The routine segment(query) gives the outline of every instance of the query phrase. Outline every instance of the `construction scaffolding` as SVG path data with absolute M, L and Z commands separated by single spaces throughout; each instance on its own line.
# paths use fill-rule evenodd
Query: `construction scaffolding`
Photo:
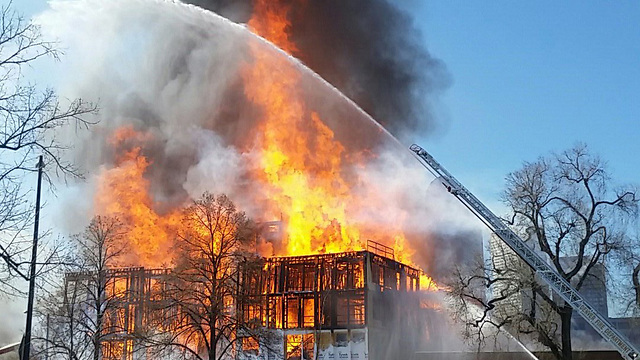
M 235 359 L 260 355 L 264 359 L 293 359 L 332 358 L 326 351 L 333 351 L 338 359 L 339 352 L 359 353 L 362 359 L 375 347 L 388 347 L 390 337 L 388 333 L 392 323 L 407 324 L 412 316 L 407 309 L 420 309 L 420 300 L 414 296 L 420 288 L 420 271 L 394 260 L 393 250 L 381 244 L 369 242 L 367 250 L 330 254 L 264 258 L 257 262 L 249 261 L 239 274 L 236 293 L 231 305 L 236 317 L 249 328 L 271 331 L 277 340 L 265 348 L 264 340 L 255 336 L 256 332 L 235 334 L 239 339 Z M 170 331 L 181 310 L 167 298 L 167 289 L 171 269 L 148 269 L 136 268 L 109 269 L 105 275 L 105 293 L 110 302 L 103 315 L 102 355 L 105 360 L 127 360 L 150 358 L 138 343 L 137 334 L 150 326 Z M 68 273 L 65 279 L 66 287 L 72 288 L 97 276 L 90 273 Z M 399 343 L 405 336 L 396 336 Z
M 388 290 L 407 291 L 419 291 L 420 271 L 369 251 L 359 251 L 333 254 L 325 254 L 289 257 L 275 257 L 266 259 L 264 267 L 256 272 L 244 272 L 242 287 L 245 297 L 251 300 L 242 305 L 242 310 L 246 323 L 252 322 L 260 326 L 276 329 L 342 329 L 363 328 L 367 323 L 367 312 L 377 318 L 375 311 L 367 306 L 371 297 L 366 295 L 371 291 L 380 293 Z
M 163 320 L 176 318 L 165 313 L 169 311 L 176 311 L 175 307 L 171 307 L 165 297 L 166 276 L 170 273 L 170 269 L 146 269 L 142 267 L 107 269 L 102 276 L 93 272 L 73 272 L 65 274 L 65 304 L 71 301 L 77 301 L 82 296 L 81 305 L 85 314 L 97 314 L 97 307 L 101 307 L 103 312 L 101 329 L 102 359 L 107 360 L 132 360 L 134 353 L 138 351 L 135 334 L 147 324 L 162 324 Z M 95 290 L 99 287 L 104 287 L 104 295 L 98 295 Z M 171 324 L 163 324 L 169 328 Z
M 394 260 L 393 250 L 381 244 L 369 241 L 367 250 L 329 254 L 266 258 L 262 267 L 243 271 L 240 287 L 240 298 L 245 300 L 237 305 L 245 324 L 252 324 L 257 328 L 271 329 L 278 334 L 276 342 L 265 347 L 249 338 L 241 342 L 244 353 L 262 354 L 264 359 L 310 359 L 339 358 L 344 355 L 350 358 L 371 358 L 369 352 L 375 353 L 376 346 L 382 348 L 388 345 L 391 338 L 388 333 L 393 328 L 392 323 L 406 323 L 415 317 L 409 309 L 419 309 L 419 296 L 413 296 L 420 288 L 420 271 Z M 402 337 L 395 333 L 397 343 L 402 342 Z M 407 352 L 413 347 L 407 346 Z

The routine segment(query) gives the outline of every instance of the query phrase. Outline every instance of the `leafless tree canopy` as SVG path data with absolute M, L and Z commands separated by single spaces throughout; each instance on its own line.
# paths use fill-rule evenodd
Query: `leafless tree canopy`
M 52 173 L 74 176 L 80 176 L 79 170 L 63 158 L 63 152 L 70 146 L 56 137 L 56 129 L 72 124 L 78 127 L 86 127 L 92 123 L 85 116 L 96 111 L 96 107 L 80 99 L 70 101 L 60 101 L 52 89 L 39 90 L 34 84 L 25 82 L 23 75 L 25 69 L 33 65 L 36 60 L 46 57 L 57 59 L 60 54 L 56 49 L 54 43 L 44 41 L 36 24 L 26 21 L 11 9 L 11 3 L 0 8 L 0 118 L 2 122 L 0 129 L 0 259 L 0 278 L 7 282 L 16 275 L 27 277 L 26 272 L 19 267 L 24 261 L 26 249 L 30 244 L 21 235 L 30 225 L 32 209 L 32 197 L 28 189 L 22 186 L 26 173 L 36 171 L 37 156 L 44 155 L 46 168 L 45 176 Z
M 638 201 L 636 190 L 632 188 L 614 188 L 604 162 L 589 152 L 586 146 L 579 145 L 564 152 L 529 163 L 525 163 L 521 169 L 508 175 L 503 201 L 509 207 L 511 224 L 531 246 L 541 251 L 560 274 L 580 291 L 586 280 L 595 276 L 594 266 L 603 266 L 603 256 L 628 246 L 624 234 L 630 220 L 636 218 Z M 491 245 L 492 260 L 478 262 L 475 266 L 459 268 L 451 284 L 451 296 L 456 304 L 458 317 L 467 324 L 468 337 L 484 340 L 486 327 L 508 329 L 517 336 L 527 335 L 529 340 L 544 345 L 559 359 L 571 360 L 571 321 L 574 310 L 566 303 L 553 299 L 549 291 L 514 254 L 501 243 Z M 472 306 L 477 310 L 465 312 L 467 306 Z
M 243 212 L 238 211 L 228 197 L 224 195 L 216 196 L 206 193 L 184 211 L 183 229 L 179 233 L 179 261 L 169 281 L 165 296 L 171 300 L 171 306 L 176 309 L 171 325 L 165 326 L 167 319 L 163 319 L 163 325 L 150 324 L 152 328 L 158 329 L 167 328 L 166 332 L 160 335 L 154 334 L 150 337 L 151 343 L 160 348 L 172 347 L 184 352 L 187 358 L 218 360 L 227 354 L 237 339 L 238 330 L 252 331 L 243 321 L 236 308 L 239 297 L 239 285 L 242 268 L 253 262 L 260 261 L 242 252 L 243 248 L 253 237 L 253 228 L 250 221 Z
M 49 296 L 43 297 L 39 307 L 41 325 L 48 324 L 40 331 L 36 341 L 40 355 L 47 354 L 56 358 L 65 358 L 73 360 L 120 357 L 138 351 L 144 351 L 162 358 L 169 355 L 189 359 L 221 359 L 230 353 L 239 339 L 264 337 L 264 330 L 241 315 L 238 304 L 245 300 L 239 285 L 245 281 L 242 277 L 260 272 L 264 261 L 245 251 L 255 238 L 251 221 L 224 195 L 216 196 L 206 193 L 184 210 L 183 220 L 177 232 L 179 260 L 173 269 L 117 268 L 117 261 L 126 249 L 126 228 L 116 218 L 96 216 L 82 234 L 73 237 L 73 248 L 74 261 L 67 266 L 62 284 Z
M 42 329 L 34 340 L 41 345 L 37 347 L 42 356 L 44 352 L 55 358 L 59 357 L 74 360 L 92 359 L 97 360 L 102 358 L 102 352 L 109 336 L 125 332 L 123 322 L 119 321 L 116 309 L 118 300 L 125 295 L 114 281 L 114 277 L 110 275 L 112 264 L 124 250 L 124 226 L 115 218 L 98 216 L 93 219 L 82 234 L 74 236 L 76 262 L 66 267 L 62 283 L 48 296 L 43 297 L 38 307 L 39 321 L 42 327 L 48 326 L 48 329 Z
M 628 220 L 636 214 L 638 200 L 634 189 L 613 189 L 605 164 L 600 158 L 589 153 L 585 145 L 581 145 L 564 152 L 550 159 L 540 159 L 534 163 L 528 163 L 520 170 L 507 176 L 507 188 L 503 197 L 505 203 L 512 209 L 516 227 L 524 233 L 527 240 L 534 241 L 539 249 L 548 255 L 557 270 L 569 281 L 577 276 L 576 289 L 580 288 L 586 278 L 580 271 L 586 266 L 586 273 L 605 254 L 614 249 L 622 242 L 624 221 Z M 561 264 L 561 257 L 577 256 L 575 264 Z
M 618 302 L 622 307 L 622 313 L 631 316 L 640 316 L 640 236 L 637 231 L 637 224 L 633 224 L 636 225 L 635 233 L 630 230 L 630 235 L 626 237 L 624 246 L 620 246 L 616 248 L 614 253 L 613 262 L 617 268 L 616 270 L 621 273 L 625 277 L 627 281 L 622 283 L 623 287 L 616 287 L 613 294 Z

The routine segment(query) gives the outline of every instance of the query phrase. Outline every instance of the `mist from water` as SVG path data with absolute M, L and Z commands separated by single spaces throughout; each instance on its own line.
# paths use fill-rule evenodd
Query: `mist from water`
M 53 1 L 51 9 L 38 18 L 47 34 L 53 34 L 65 48 L 65 62 L 59 65 L 61 73 L 69 75 L 59 91 L 68 98 L 80 97 L 100 103 L 99 124 L 87 132 L 65 134 L 75 142 L 74 160 L 83 166 L 89 181 L 75 184 L 61 196 L 60 215 L 55 221 L 71 234 L 80 231 L 93 215 L 92 204 L 98 177 L 115 166 L 115 155 L 107 140 L 114 130 L 124 126 L 131 126 L 144 135 L 141 152 L 152 161 L 145 176 L 149 180 L 157 212 L 179 207 L 206 191 L 227 194 L 256 220 L 268 220 L 261 205 L 265 202 L 250 176 L 256 161 L 255 140 L 260 136 L 255 129 L 261 110 L 245 98 L 243 90 L 242 67 L 254 61 L 248 49 L 251 44 L 263 47 L 268 60 L 278 65 L 284 57 L 289 65 L 299 69 L 300 79 L 299 97 L 303 98 L 309 111 L 315 111 L 345 147 L 342 176 L 348 181 L 354 196 L 384 205 L 350 210 L 349 215 L 354 223 L 394 227 L 400 222 L 414 249 L 416 263 L 432 275 L 444 274 L 452 262 L 462 261 L 470 255 L 463 250 L 468 242 L 479 244 L 475 222 L 462 206 L 440 189 L 429 186 L 433 178 L 421 167 L 408 150 L 352 101 L 298 61 L 241 26 L 212 13 L 193 6 L 163 1 L 81 1 Z M 323 153 L 310 153 L 309 158 L 321 158 Z M 472 239 L 459 233 L 468 233 Z

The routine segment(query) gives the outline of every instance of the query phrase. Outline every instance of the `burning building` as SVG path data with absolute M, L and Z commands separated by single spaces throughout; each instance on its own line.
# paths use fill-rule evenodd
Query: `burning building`
M 292 17 L 301 7 L 286 2 L 256 1 L 245 27 L 200 9 L 176 2 L 126 1 L 105 2 L 91 1 L 85 4 L 60 3 L 47 17 L 51 24 L 62 26 L 55 32 L 68 47 L 83 52 L 85 41 L 99 41 L 106 54 L 101 61 L 90 60 L 94 54 L 75 56 L 79 61 L 77 72 L 85 75 L 68 87 L 85 99 L 100 101 L 101 111 L 90 134 L 82 134 L 75 148 L 88 182 L 76 184 L 72 191 L 85 201 L 61 205 L 60 222 L 70 234 L 76 232 L 95 215 L 115 216 L 128 225 L 129 250 L 120 260 L 119 266 L 172 267 L 175 229 L 181 222 L 181 208 L 206 192 L 227 195 L 257 221 L 282 220 L 286 226 L 276 230 L 286 238 L 278 249 L 266 246 L 259 251 L 262 256 L 292 256 L 365 250 L 367 239 L 373 239 L 394 249 L 396 261 L 433 272 L 428 266 L 434 256 L 430 237 L 424 234 L 429 222 L 419 187 L 431 180 L 401 145 L 360 107 L 293 57 L 304 43 L 292 33 Z M 115 47 L 112 36 L 129 36 L 128 29 L 136 36 L 134 42 Z M 93 29 L 94 24 L 103 24 L 88 40 L 77 28 Z M 118 66 L 122 62 L 108 59 L 130 59 L 130 66 Z M 121 26 L 124 18 L 133 26 Z M 411 76 L 399 76 L 411 83 Z M 78 217 L 63 215 L 73 211 Z M 79 26 L 66 26 L 80 20 Z M 408 69 L 393 65 L 397 71 Z M 93 84 L 106 84 L 95 89 Z
M 420 288 L 420 271 L 394 260 L 393 250 L 381 244 L 369 242 L 368 250 L 330 254 L 266 258 L 263 269 L 254 274 L 245 274 L 241 289 L 249 300 L 239 307 L 245 322 L 271 329 L 276 336 L 269 341 L 242 340 L 242 349 L 245 356 L 247 352 L 265 359 L 384 359 L 389 354 L 407 359 L 415 350 L 415 344 L 410 343 L 416 334 L 402 334 L 402 329 L 408 332 L 417 328 L 409 325 L 416 317 L 420 302 L 415 294 Z
M 158 324 L 157 319 L 172 320 L 175 316 L 167 316 L 169 312 L 176 312 L 176 308 L 172 306 L 164 295 L 163 288 L 170 270 L 166 269 L 147 269 L 140 267 L 116 268 L 107 270 L 102 274 L 88 271 L 67 273 L 64 278 L 63 315 L 59 311 L 52 314 L 53 322 L 50 339 L 48 327 L 46 343 L 53 348 L 54 358 L 56 346 L 61 343 L 55 337 L 68 336 L 82 344 L 81 349 L 70 346 L 69 353 L 78 356 L 93 350 L 92 346 L 98 346 L 103 360 L 129 360 L 134 358 L 151 358 L 145 352 L 141 344 L 139 333 L 149 323 Z M 61 332 L 55 328 L 65 323 L 71 333 Z M 168 327 L 172 324 L 163 324 Z
M 357 105 L 293 57 L 304 44 L 291 33 L 293 6 L 285 2 L 257 1 L 245 27 L 182 3 L 134 1 L 95 2 L 96 6 L 60 4 L 55 15 L 63 17 L 55 24 L 69 24 L 80 20 L 86 28 L 102 24 L 89 41 L 98 41 L 116 61 L 86 61 L 94 56 L 80 56 L 79 73 L 86 74 L 87 83 L 70 86 L 81 95 L 101 100 L 101 121 L 81 146 L 82 163 L 91 175 L 88 192 L 93 191 L 91 210 L 83 214 L 116 216 L 127 225 L 127 251 L 118 257 L 118 266 L 145 267 L 140 270 L 121 270 L 133 287 L 119 297 L 115 319 L 121 325 L 113 336 L 115 357 L 135 354 L 134 335 L 159 306 L 172 307 L 171 303 L 153 293 L 156 283 L 167 275 L 155 275 L 146 269 L 173 268 L 176 262 L 176 228 L 182 226 L 182 208 L 204 192 L 224 193 L 249 214 L 261 221 L 269 235 L 255 249 L 264 258 L 265 268 L 237 285 L 240 298 L 234 311 L 276 335 L 274 346 L 239 333 L 246 356 L 275 354 L 281 358 L 340 355 L 377 358 L 383 351 L 410 350 L 402 331 L 384 333 L 394 324 L 409 321 L 409 309 L 420 307 L 413 295 L 431 281 L 420 277 L 419 264 L 424 267 L 434 255 L 425 232 L 424 202 L 415 194 L 428 177 L 392 136 Z M 112 39 L 104 34 L 133 31 L 136 40 L 126 46 L 111 47 Z M 70 29 L 78 49 L 83 49 L 84 33 Z M 132 26 L 122 26 L 121 19 L 130 19 Z M 117 81 L 94 91 L 93 85 L 110 83 Z M 118 66 L 125 57 L 131 66 Z M 388 121 L 395 112 L 386 110 Z M 357 93 L 365 87 L 352 85 Z M 399 76 L 411 84 L 410 76 Z M 382 244 L 366 243 L 371 238 Z
M 410 358 L 418 348 L 417 342 L 425 340 L 427 331 L 420 293 L 420 270 L 394 260 L 393 250 L 383 245 L 370 241 L 366 250 L 349 252 L 300 256 L 262 258 L 262 268 L 246 268 L 240 272 L 233 300 L 228 302 L 226 311 L 246 325 L 237 329 L 226 356 L 230 359 L 369 359 Z M 185 319 L 181 306 L 172 302 L 166 291 L 171 271 L 167 269 L 121 268 L 107 271 L 105 281 L 106 305 L 95 307 L 103 309 L 100 345 L 103 359 L 114 360 L 145 359 L 157 358 L 159 354 L 146 344 L 150 339 L 141 337 L 151 326 L 172 331 Z M 84 289 L 94 274 L 82 273 L 69 273 L 65 279 L 66 293 L 82 284 Z M 174 350 L 164 354 L 167 358 L 186 356 Z M 195 344 L 194 352 L 204 351 Z

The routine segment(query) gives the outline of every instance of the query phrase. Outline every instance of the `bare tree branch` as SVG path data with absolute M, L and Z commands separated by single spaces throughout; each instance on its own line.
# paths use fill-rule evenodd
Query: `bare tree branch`
M 10 3 L 0 7 L 0 206 L 0 272 L 7 271 L 10 276 L 26 277 L 26 270 L 20 266 L 29 262 L 23 254 L 30 245 L 28 241 L 15 241 L 15 236 L 31 225 L 33 205 L 29 186 L 22 186 L 26 175 L 36 171 L 35 165 L 38 156 L 44 155 L 46 169 L 45 176 L 51 184 L 50 176 L 54 175 L 78 177 L 82 175 L 75 165 L 65 158 L 65 152 L 70 148 L 71 144 L 59 138 L 59 130 L 68 126 L 74 126 L 78 129 L 87 127 L 94 123 L 90 116 L 98 110 L 96 106 L 81 99 L 67 100 L 60 100 L 51 88 L 41 90 L 33 84 L 25 83 L 23 74 L 25 67 L 31 67 L 37 59 L 48 57 L 58 60 L 60 55 L 54 43 L 43 40 L 38 24 L 27 21 L 13 10 Z M 11 290 L 0 286 L 0 291 Z
M 593 270 L 597 267 L 604 268 L 603 257 L 609 253 L 638 248 L 638 242 L 626 244 L 622 241 L 627 223 L 637 215 L 638 201 L 635 188 L 614 189 L 604 161 L 589 152 L 586 146 L 579 145 L 559 154 L 524 164 L 521 169 L 509 174 L 506 179 L 507 185 L 502 198 L 509 207 L 512 227 L 546 256 L 558 272 L 579 290 L 587 280 L 601 275 Z M 571 323 L 573 308 L 549 293 L 549 289 L 539 282 L 528 267 L 507 248 L 491 245 L 492 261 L 478 262 L 473 268 L 459 269 L 449 285 L 452 290 L 450 297 L 458 302 L 457 319 L 470 326 L 469 338 L 484 340 L 488 336 L 477 332 L 487 331 L 486 326 L 509 329 L 514 336 L 526 336 L 528 341 L 536 342 L 548 348 L 557 359 L 570 360 L 572 356 L 571 345 Z M 466 313 L 470 308 L 470 303 L 480 308 Z

